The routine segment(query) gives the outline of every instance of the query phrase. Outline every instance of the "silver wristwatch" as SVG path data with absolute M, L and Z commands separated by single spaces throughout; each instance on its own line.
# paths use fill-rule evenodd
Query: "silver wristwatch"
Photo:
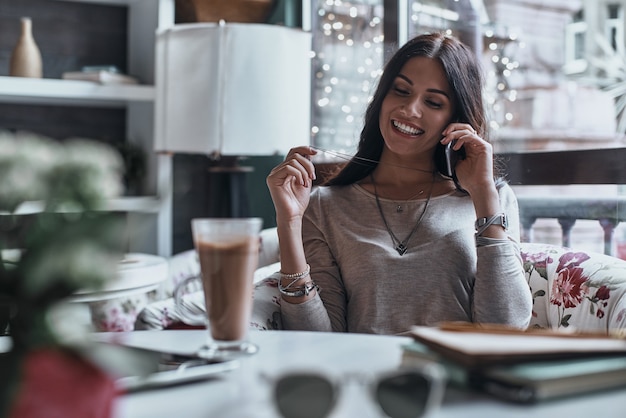
M 492 225 L 501 225 L 506 231 L 508 228 L 508 218 L 506 214 L 502 213 L 490 218 L 482 217 L 484 218 L 478 218 L 475 223 L 475 230 L 479 230 L 487 224 Z

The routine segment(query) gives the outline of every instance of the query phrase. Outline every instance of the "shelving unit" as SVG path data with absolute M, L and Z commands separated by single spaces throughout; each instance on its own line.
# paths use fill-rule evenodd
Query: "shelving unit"
M 20 103 L 46 105 L 70 105 L 75 106 L 79 105 L 113 107 L 121 107 L 133 102 L 153 102 L 155 98 L 155 91 L 154 86 L 140 85 L 102 85 L 92 82 L 55 79 L 38 79 L 0 76 L 0 97 L 3 103 Z
M 14 77 L 0 77 L 0 103 L 57 106 L 115 107 L 127 109 L 126 137 L 145 151 L 147 159 L 147 175 L 140 196 L 123 197 L 107 202 L 101 209 L 127 213 L 129 240 L 128 252 L 137 252 L 170 256 L 172 249 L 172 157 L 168 155 L 157 155 L 154 150 L 155 72 L 156 31 L 174 25 L 174 0 L 50 0 L 128 7 L 128 73 L 138 77 L 143 84 L 137 85 L 102 85 L 89 82 L 55 79 L 34 79 Z M 36 213 L 42 210 L 41 202 L 27 202 L 16 209 L 18 214 Z

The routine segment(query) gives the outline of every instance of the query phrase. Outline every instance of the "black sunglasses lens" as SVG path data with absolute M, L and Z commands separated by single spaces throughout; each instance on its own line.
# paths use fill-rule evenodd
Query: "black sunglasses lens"
M 424 412 L 429 394 L 430 388 L 429 381 L 423 376 L 418 373 L 412 372 L 408 372 L 381 380 L 376 389 L 376 396 L 379 403 L 384 412 L 390 417 L 395 418 L 415 418 L 421 416 Z
M 333 407 L 334 399 L 334 389 L 331 383 L 326 379 L 319 376 L 305 375 L 295 375 L 282 378 L 277 384 L 275 388 L 275 398 L 278 410 L 284 418 L 322 418 L 327 416 Z

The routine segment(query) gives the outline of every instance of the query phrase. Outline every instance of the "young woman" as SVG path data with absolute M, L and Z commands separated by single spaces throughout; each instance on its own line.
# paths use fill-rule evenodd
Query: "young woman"
M 268 174 L 267 183 L 275 206 L 281 256 L 281 308 L 285 329 L 296 329 L 391 334 L 407 332 L 412 325 L 434 325 L 446 321 L 465 321 L 505 324 L 524 329 L 531 317 L 532 300 L 522 267 L 519 250 L 519 226 L 517 201 L 510 186 L 495 177 L 492 147 L 484 138 L 487 128 L 482 100 L 482 73 L 474 53 L 456 39 L 442 34 L 419 35 L 403 46 L 388 62 L 366 113 L 357 153 L 326 185 L 311 189 L 316 171 L 311 159 L 317 151 L 305 146 L 291 149 L 285 160 Z M 455 174 L 446 176 L 444 148 L 449 145 L 462 156 L 454 166 Z

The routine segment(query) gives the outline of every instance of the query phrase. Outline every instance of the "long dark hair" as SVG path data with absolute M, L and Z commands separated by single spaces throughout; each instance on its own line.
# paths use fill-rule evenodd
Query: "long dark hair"
M 390 59 L 385 66 L 372 100 L 366 110 L 365 119 L 356 154 L 351 158 L 345 166 L 324 184 L 329 185 L 346 185 L 354 183 L 368 176 L 375 168 L 381 156 L 384 143 L 379 124 L 379 119 L 382 103 L 396 77 L 409 59 L 422 56 L 439 60 L 443 67 L 448 82 L 452 89 L 457 110 L 452 120 L 470 124 L 483 139 L 488 132 L 482 97 L 483 79 L 481 68 L 475 53 L 457 39 L 440 33 L 417 35 L 401 47 Z M 438 161 L 444 148 L 439 144 L 434 160 Z

